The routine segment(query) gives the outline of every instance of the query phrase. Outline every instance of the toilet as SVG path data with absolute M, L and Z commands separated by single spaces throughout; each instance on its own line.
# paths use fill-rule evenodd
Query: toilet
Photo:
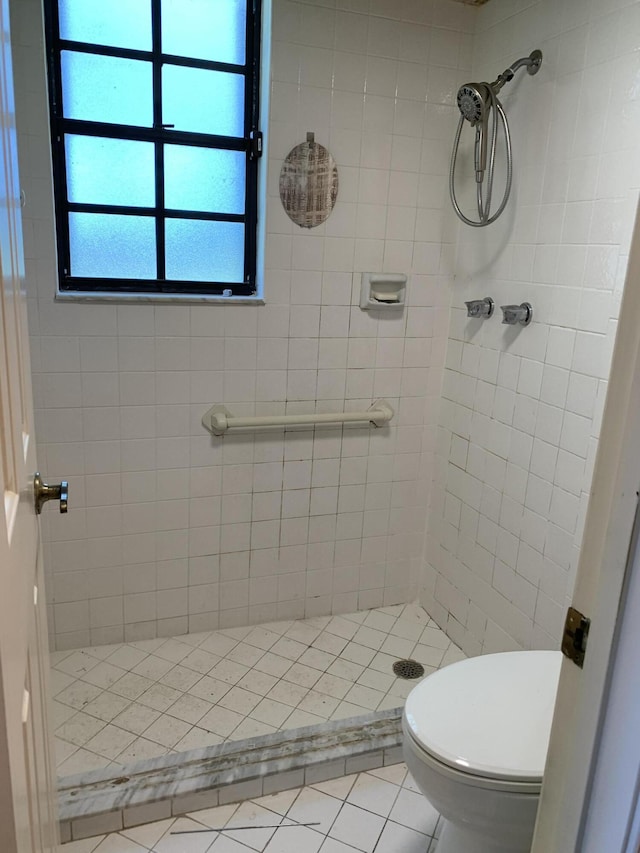
M 436 853 L 529 853 L 531 845 L 548 746 L 562 656 L 557 651 L 517 651 L 474 657 L 449 665 L 427 677 L 413 689 L 407 698 L 403 715 L 403 750 L 406 763 L 418 787 L 445 819 Z

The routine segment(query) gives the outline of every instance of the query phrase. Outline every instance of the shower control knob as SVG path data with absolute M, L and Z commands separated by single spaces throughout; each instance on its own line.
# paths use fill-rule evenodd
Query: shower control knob
M 509 305 L 501 306 L 503 317 L 502 324 L 515 325 L 519 324 L 523 326 L 527 326 L 531 323 L 533 316 L 533 309 L 530 303 L 524 302 L 519 305 Z
M 494 311 L 494 302 L 490 297 L 486 297 L 483 299 L 466 301 L 465 304 L 467 308 L 467 317 L 476 318 L 487 318 L 491 317 Z

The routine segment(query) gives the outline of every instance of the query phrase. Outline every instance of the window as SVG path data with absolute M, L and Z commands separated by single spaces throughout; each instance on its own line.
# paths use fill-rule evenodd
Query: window
M 50 103 L 60 291 L 250 295 L 256 291 L 257 162 L 261 152 L 258 95 L 259 90 L 260 0 L 46 0 Z

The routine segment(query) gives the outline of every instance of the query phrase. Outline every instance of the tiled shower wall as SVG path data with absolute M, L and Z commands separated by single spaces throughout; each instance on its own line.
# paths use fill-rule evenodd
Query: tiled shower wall
M 48 479 L 70 481 L 70 512 L 62 518 L 50 506 L 42 519 L 54 649 L 365 608 L 409 600 L 417 594 L 446 342 L 456 229 L 446 198 L 447 150 L 455 121 L 450 92 L 469 72 L 476 10 L 448 0 L 349 0 L 306 2 L 274 0 L 265 299 L 264 306 L 64 304 L 55 302 L 55 256 L 41 18 L 38 0 L 12 3 L 28 290 L 40 469 Z M 397 411 L 390 430 L 347 429 L 211 439 L 199 424 L 202 414 L 213 402 L 223 402 L 237 414 L 366 408 L 377 397 L 386 397 Z M 330 148 L 339 166 L 339 201 L 327 224 L 308 232 L 289 223 L 276 197 L 282 157 L 309 132 Z M 409 306 L 402 315 L 373 317 L 357 308 L 360 271 L 409 273 Z
M 513 134 L 515 171 L 513 196 L 508 212 L 489 229 L 462 228 L 458 244 L 451 328 L 447 357 L 422 602 L 433 617 L 468 654 L 522 647 L 556 647 L 574 582 L 629 245 L 640 180 L 638 145 L 640 138 L 640 2 L 563 0 L 560 5 L 552 0 L 493 0 L 478 11 L 472 79 L 490 80 L 515 59 L 541 47 L 545 58 L 538 76 L 521 75 L 501 92 Z M 531 301 L 535 322 L 528 328 L 501 327 L 498 317 L 487 322 L 467 321 L 462 300 L 492 295 L 497 305 Z

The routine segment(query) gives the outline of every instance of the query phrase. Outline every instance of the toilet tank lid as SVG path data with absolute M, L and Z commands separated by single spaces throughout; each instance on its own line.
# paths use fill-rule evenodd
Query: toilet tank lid
M 541 781 L 545 764 L 562 657 L 559 651 L 521 651 L 486 655 L 457 662 L 430 675 L 414 688 L 407 699 L 404 714 L 406 724 L 415 742 L 439 761 L 469 774 L 492 778 L 528 781 Z

